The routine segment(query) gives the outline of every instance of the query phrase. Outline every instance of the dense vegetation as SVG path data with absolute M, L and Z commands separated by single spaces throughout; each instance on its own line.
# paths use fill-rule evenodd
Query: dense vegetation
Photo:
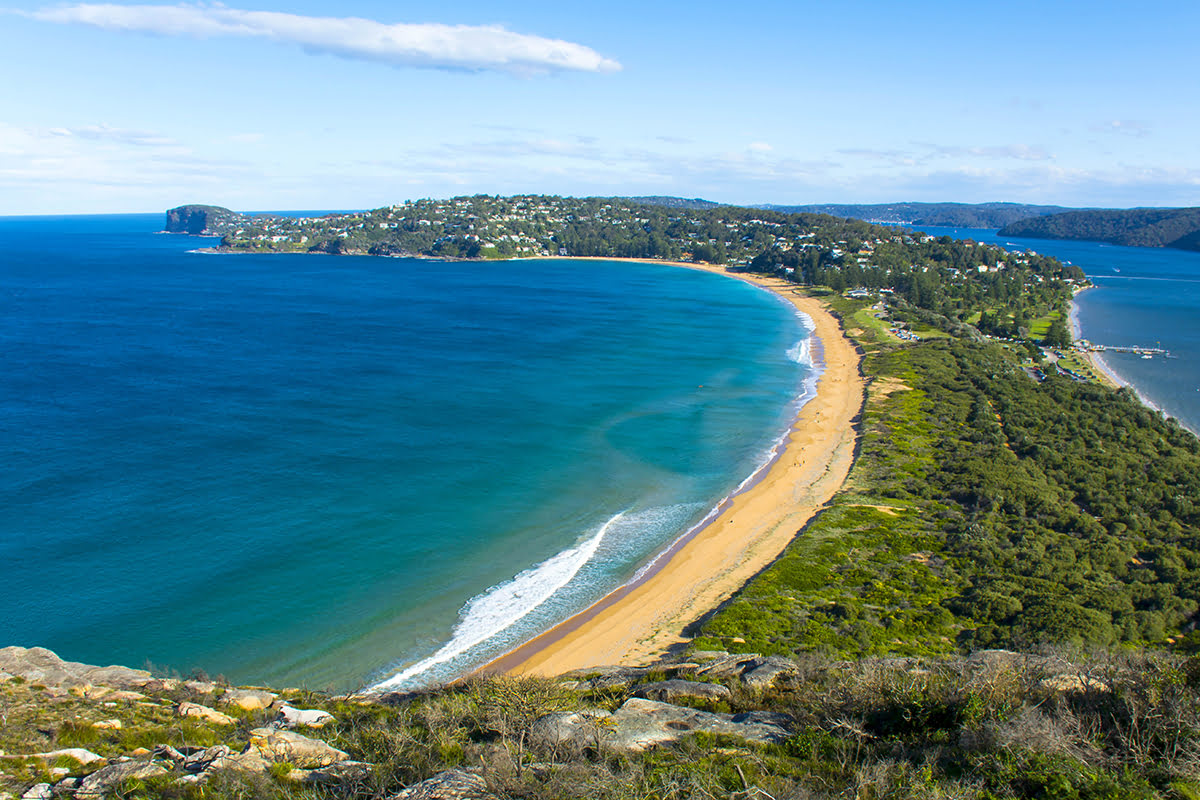
M 848 656 L 935 653 L 991 647 L 1029 647 L 1044 643 L 1191 645 L 1200 596 L 1200 444 L 1192 434 L 1139 404 L 1132 393 L 1066 379 L 1052 373 L 1040 384 L 1020 364 L 1030 350 L 985 343 L 940 339 L 899 347 L 876 337 L 863 365 L 873 384 L 864 416 L 862 448 L 847 489 L 793 544 L 785 556 L 704 626 L 701 646 L 726 646 L 786 655 L 821 649 Z
M 1014 222 L 1004 227 L 999 233 L 1005 236 L 1062 239 L 1093 240 L 1128 246 L 1163 247 L 1200 251 L 1200 208 L 1168 208 L 1076 211 Z
M 880 222 L 920 226 L 986 228 L 999 228 L 1019 220 L 1067 211 L 1064 207 L 995 202 L 978 204 L 948 203 L 923 203 L 905 202 L 872 205 L 852 204 L 825 204 L 792 206 L 770 205 L 761 207 L 782 212 L 815 213 Z

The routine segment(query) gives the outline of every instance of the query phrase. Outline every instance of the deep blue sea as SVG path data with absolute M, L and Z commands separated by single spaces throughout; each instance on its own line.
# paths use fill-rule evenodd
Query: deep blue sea
M 1195 432 L 1200 432 L 1200 253 L 1161 248 L 1134 248 L 1091 242 L 999 237 L 995 230 L 926 227 L 925 232 L 1001 245 L 1013 251 L 1030 249 L 1079 266 L 1097 287 L 1078 294 L 1075 301 L 1081 336 L 1097 344 L 1160 347 L 1169 351 L 1171 357 L 1146 359 L 1134 354 L 1108 352 L 1102 359 L 1119 378 L 1128 383 L 1147 401 Z
M 730 278 L 656 265 L 557 261 L 462 263 L 363 257 L 210 255 L 187 252 L 212 241 L 157 233 L 162 215 L 0 219 L 0 645 L 47 646 L 68 659 L 223 674 L 238 682 L 353 688 L 402 673 L 418 683 L 457 675 L 585 606 L 627 578 L 764 464 L 812 383 L 803 319 L 771 294 Z

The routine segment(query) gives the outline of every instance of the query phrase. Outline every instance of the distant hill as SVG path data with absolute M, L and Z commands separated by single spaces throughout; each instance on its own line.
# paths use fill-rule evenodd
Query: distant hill
M 879 223 L 887 223 L 917 226 L 990 228 L 999 228 L 1019 220 L 1073 210 L 1063 207 L 998 202 L 977 204 L 902 202 L 870 205 L 856 204 L 824 204 L 789 206 L 781 205 L 760 205 L 755 207 L 786 213 L 818 213 Z
M 719 207 L 723 204 L 698 198 L 691 199 L 668 196 L 639 196 L 620 198 L 628 201 L 672 208 L 695 209 L 707 209 Z
M 1097 210 L 1075 211 L 1013 222 L 1000 230 L 1000 234 L 1005 236 L 1058 239 L 1093 240 L 1128 246 L 1153 247 L 1167 247 L 1200 252 L 1200 207 L 1185 208 L 1144 208 L 1124 210 Z

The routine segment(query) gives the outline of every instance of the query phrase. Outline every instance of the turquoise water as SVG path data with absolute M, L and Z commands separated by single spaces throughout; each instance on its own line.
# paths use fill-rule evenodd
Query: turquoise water
M 354 687 L 408 672 L 411 685 L 457 675 L 599 598 L 695 523 L 764 461 L 793 416 L 807 377 L 806 329 L 791 307 L 769 294 L 729 278 L 655 265 L 552 261 L 461 263 L 358 257 L 207 255 L 186 252 L 211 240 L 154 234 L 161 216 L 0 218 L 0 341 L 4 354 L 0 412 L 0 644 L 42 645 L 74 660 L 222 673 L 239 682 Z
M 1103 345 L 1160 347 L 1169 351 L 1171 357 L 1146 359 L 1134 354 L 1108 352 L 1102 359 L 1118 377 L 1132 386 L 1148 403 L 1164 411 L 1195 432 L 1200 432 L 1200 253 L 1161 248 L 1122 247 L 1103 243 L 998 237 L 995 230 L 925 228 L 930 234 L 951 236 L 1002 245 L 1011 250 L 1030 249 L 1078 265 L 1097 287 L 1076 296 L 1077 320 L 1082 337 Z

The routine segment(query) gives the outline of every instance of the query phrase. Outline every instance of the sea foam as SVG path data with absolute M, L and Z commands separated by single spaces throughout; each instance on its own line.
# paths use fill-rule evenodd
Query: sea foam
M 471 599 L 463 609 L 449 641 L 433 654 L 411 665 L 392 677 L 374 686 L 377 690 L 391 690 L 401 687 L 432 668 L 450 661 L 509 628 L 527 616 L 567 584 L 594 555 L 611 526 L 624 516 L 624 511 L 613 516 L 592 536 L 581 544 L 561 552 Z

